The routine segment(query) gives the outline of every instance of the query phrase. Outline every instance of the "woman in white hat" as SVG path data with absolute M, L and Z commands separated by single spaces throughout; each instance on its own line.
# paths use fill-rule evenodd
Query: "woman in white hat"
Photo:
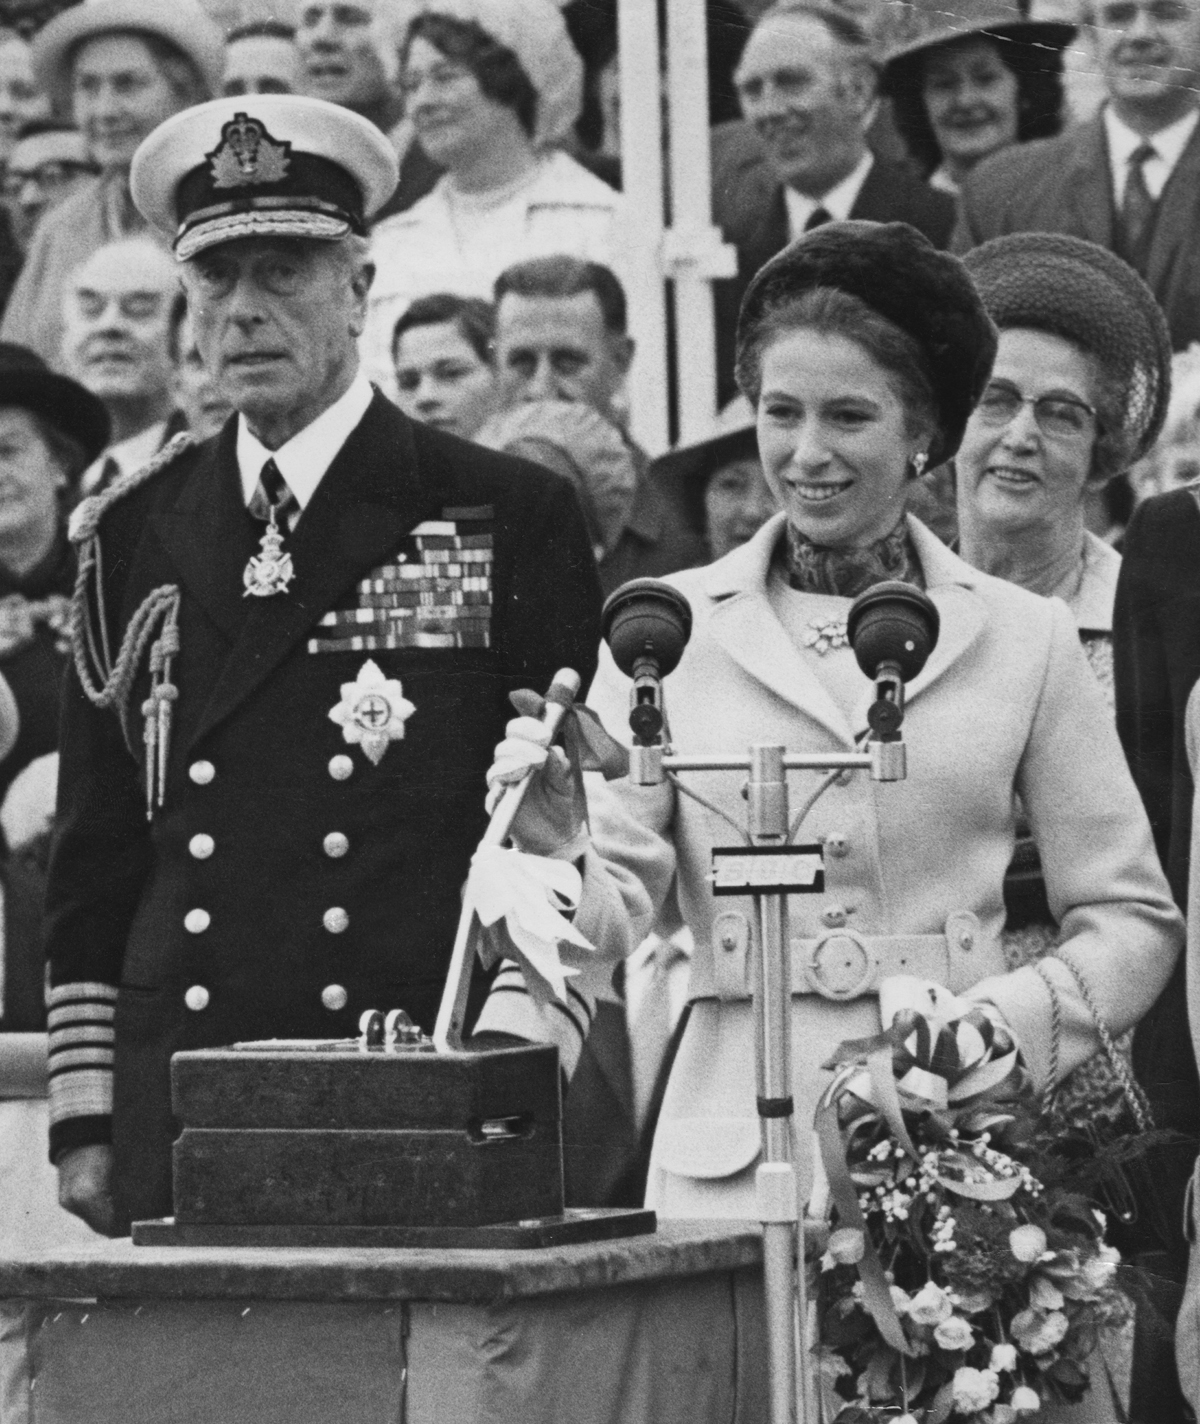
M 0 337 L 32 348 L 52 366 L 60 361 L 62 297 L 69 274 L 101 246 L 146 227 L 129 197 L 128 176 L 133 154 L 143 139 L 170 115 L 210 97 L 218 88 L 224 63 L 222 35 L 195 0 L 89 0 L 57 16 L 38 33 L 33 44 L 34 72 L 58 109 L 69 111 L 101 173 L 60 206 L 35 232 L 22 274 L 12 292 Z
M 620 195 L 557 147 L 568 137 L 580 109 L 583 69 L 558 9 L 548 0 L 425 0 L 405 31 L 399 59 L 408 118 L 425 153 L 446 171 L 434 190 L 409 210 L 380 222 L 374 233 L 375 278 L 363 348 L 368 370 L 388 391 L 394 391 L 389 342 L 397 320 L 415 298 L 437 291 L 491 299 L 493 281 L 507 266 L 532 257 L 565 253 L 621 270 L 618 249 Z

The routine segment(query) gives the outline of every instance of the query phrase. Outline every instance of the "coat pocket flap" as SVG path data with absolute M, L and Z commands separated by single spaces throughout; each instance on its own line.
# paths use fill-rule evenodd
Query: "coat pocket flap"
M 660 1120 L 655 1151 L 658 1166 L 677 1175 L 696 1178 L 717 1179 L 734 1175 L 749 1166 L 758 1156 L 761 1148 L 760 1127 L 757 1118 L 733 1117 L 696 1117 Z

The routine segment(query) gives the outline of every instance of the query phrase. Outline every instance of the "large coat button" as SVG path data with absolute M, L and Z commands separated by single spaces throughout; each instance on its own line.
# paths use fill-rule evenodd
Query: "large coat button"
M 348 755 L 339 754 L 332 757 L 328 764 L 328 770 L 331 777 L 337 781 L 345 781 L 353 774 L 353 761 Z
M 215 841 L 211 835 L 201 833 L 192 837 L 189 842 L 189 852 L 195 858 L 201 860 L 211 857 L 215 848 Z
M 201 785 L 207 785 L 213 781 L 215 774 L 215 767 L 211 761 L 200 760 L 191 764 L 187 773 L 194 784 Z
M 338 832 L 331 832 L 324 837 L 323 844 L 324 853 L 331 858 L 341 858 L 347 854 L 349 847 L 348 837 L 344 833 Z
M 847 837 L 842 832 L 830 832 L 824 838 L 824 849 L 826 853 L 836 858 L 841 858 L 846 856 L 848 852 L 848 844 Z
M 341 907 L 331 907 L 324 912 L 323 923 L 326 930 L 332 934 L 340 934 L 348 928 L 349 918 L 347 911 Z
M 202 908 L 195 908 L 187 912 L 184 918 L 184 927 L 190 934 L 201 934 L 209 928 L 211 921 L 211 914 Z
M 199 1012 L 208 1007 L 210 1000 L 210 993 L 204 985 L 192 985 L 186 991 L 184 997 L 186 1006 L 190 1011 Z
M 348 1001 L 348 995 L 346 989 L 338 984 L 329 984 L 321 991 L 321 1000 L 324 1007 L 328 1010 L 336 1012 L 344 1009 Z

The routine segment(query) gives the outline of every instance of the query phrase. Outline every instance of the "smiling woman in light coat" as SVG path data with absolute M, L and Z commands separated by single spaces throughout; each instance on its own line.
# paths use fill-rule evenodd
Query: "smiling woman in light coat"
M 672 577 L 693 608 L 692 640 L 664 686 L 673 747 L 682 754 L 740 753 L 753 742 L 782 742 L 795 752 L 848 752 L 863 733 L 873 690 L 843 639 L 851 598 L 881 579 L 901 577 L 925 589 L 941 614 L 940 639 L 925 669 L 907 689 L 908 780 L 878 784 L 861 772 L 842 778 L 815 804 L 801 839 L 825 842 L 825 892 L 791 897 L 794 1089 L 801 1192 L 810 1190 L 812 1109 L 827 1079 L 822 1065 L 839 1042 L 879 1031 L 878 981 L 905 972 L 993 1005 L 1015 1031 L 1035 1084 L 1066 1073 L 1099 1049 L 1098 1030 L 1066 958 L 1070 958 L 1113 1033 L 1123 1032 L 1151 1006 L 1174 966 L 1183 934 L 1107 710 L 1066 607 L 969 568 L 904 511 L 912 474 L 953 455 L 995 357 L 996 333 L 961 265 L 906 226 L 832 222 L 793 244 L 759 272 L 747 293 L 739 326 L 739 382 L 756 409 L 763 468 L 783 511 L 745 545 L 713 565 Z M 641 942 L 673 885 L 695 938 L 689 1023 L 670 1077 L 653 1152 L 648 1200 L 665 1216 L 756 1216 L 753 1168 L 759 1153 L 750 993 L 751 901 L 711 897 L 711 848 L 738 841 L 730 825 L 668 784 L 646 788 L 590 777 L 584 809 L 556 751 L 526 798 L 513 838 L 525 850 L 581 862 L 584 888 L 574 922 L 604 959 L 615 961 Z M 1003 878 L 1014 848 L 1014 790 L 1019 793 L 1036 832 L 1061 941 L 1043 976 L 1033 967 L 1005 971 Z M 590 1012 L 588 996 L 573 988 L 569 1012 L 540 1008 L 505 967 L 478 1027 L 558 1043 L 569 1072 Z M 605 652 L 589 701 L 613 733 L 626 726 L 629 685 Z M 538 759 L 532 719 L 517 719 L 492 773 L 509 780 Z M 690 781 L 740 826 L 746 813 L 737 775 L 717 773 Z M 795 803 L 815 785 L 809 774 L 792 774 Z

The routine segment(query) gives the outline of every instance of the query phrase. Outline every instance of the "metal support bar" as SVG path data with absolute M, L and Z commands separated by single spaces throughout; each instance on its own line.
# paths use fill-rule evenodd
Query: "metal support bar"
M 661 453 L 669 444 L 666 293 L 661 267 L 661 252 L 664 223 L 664 178 L 659 26 L 657 6 L 644 0 L 618 0 L 619 88 L 621 116 L 622 187 L 625 198 L 622 275 L 626 288 L 631 333 L 636 343 L 635 374 L 629 385 L 631 427 L 637 441 L 652 454 Z
M 805 755 L 784 754 L 782 758 L 782 767 L 786 770 L 871 770 L 875 764 L 875 759 L 870 752 L 858 753 L 817 753 Z M 688 771 L 751 770 L 754 760 L 749 757 L 687 756 L 667 753 L 661 757 L 665 770 Z

